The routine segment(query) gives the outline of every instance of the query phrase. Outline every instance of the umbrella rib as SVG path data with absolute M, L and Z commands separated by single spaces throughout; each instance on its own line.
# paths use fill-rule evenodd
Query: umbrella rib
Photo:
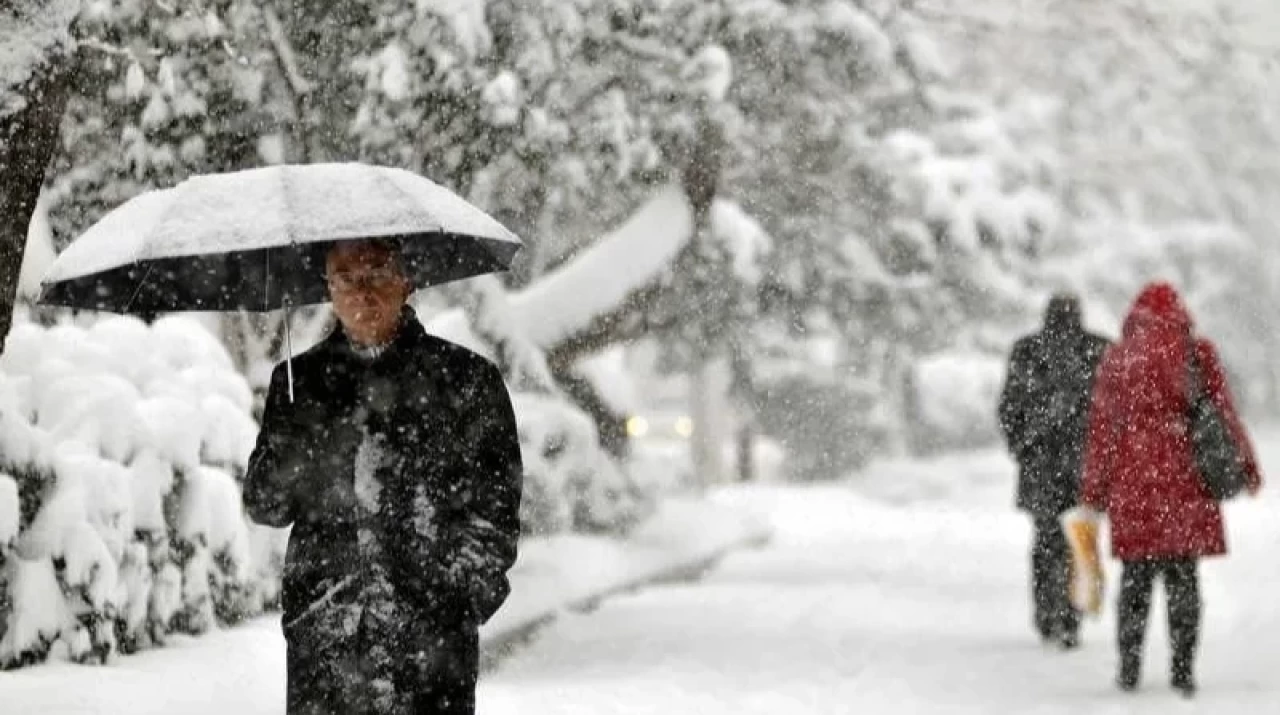
M 263 301 L 263 308 L 264 312 L 270 310 L 270 289 L 271 285 L 270 260 L 271 249 L 268 247 L 264 252 L 264 267 L 265 281 Z
M 294 223 L 295 218 L 294 209 L 298 202 L 293 199 L 289 177 L 293 171 L 291 165 L 282 165 L 279 172 L 280 178 L 280 197 L 282 205 L 283 225 L 288 244 L 293 251 L 294 266 L 306 265 L 298 254 L 301 250 L 297 238 L 297 233 Z M 282 303 L 287 304 L 291 297 L 285 274 L 282 271 L 282 279 L 277 290 L 281 293 Z M 282 269 L 285 262 L 286 254 L 282 251 L 280 263 Z
M 128 313 L 140 293 L 143 286 L 150 275 L 154 267 L 154 262 L 146 262 L 146 269 L 142 277 L 139 281 L 130 298 L 126 303 L 122 312 Z
M 161 191 L 168 191 L 169 201 L 160 213 L 161 218 L 152 225 L 152 235 L 158 227 L 163 226 L 168 217 L 175 210 L 177 196 L 183 185 L 188 183 L 189 178 L 176 185 Z M 146 270 L 126 305 L 123 312 L 128 313 L 136 300 L 155 266 L 155 258 L 153 256 L 145 259 L 139 258 L 135 259 L 135 265 L 145 260 Z M 145 247 L 145 243 L 140 248 Z

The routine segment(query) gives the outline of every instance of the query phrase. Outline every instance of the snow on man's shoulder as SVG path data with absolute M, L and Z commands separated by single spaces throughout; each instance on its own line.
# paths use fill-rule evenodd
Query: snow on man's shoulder
M 429 352 L 442 358 L 450 364 L 479 372 L 499 371 L 497 365 L 488 357 L 470 348 L 460 344 L 426 332 L 424 339 L 424 346 Z

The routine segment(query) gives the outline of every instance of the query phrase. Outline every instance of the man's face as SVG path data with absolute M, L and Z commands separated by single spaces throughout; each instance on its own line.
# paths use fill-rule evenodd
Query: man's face
M 327 281 L 335 313 L 349 337 L 358 342 L 368 344 L 380 344 L 392 338 L 412 288 L 394 251 L 386 246 L 371 242 L 350 242 L 337 245 L 329 252 L 326 263 Z

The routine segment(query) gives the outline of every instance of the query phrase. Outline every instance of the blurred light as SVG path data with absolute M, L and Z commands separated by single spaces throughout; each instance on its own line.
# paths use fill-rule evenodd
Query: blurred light
M 683 416 L 676 419 L 674 427 L 677 434 L 684 438 L 688 438 L 692 436 L 694 432 L 694 424 L 692 419 L 686 416 Z
M 626 420 L 626 431 L 629 437 L 643 437 L 648 433 L 649 429 L 648 421 L 643 416 L 632 416 Z

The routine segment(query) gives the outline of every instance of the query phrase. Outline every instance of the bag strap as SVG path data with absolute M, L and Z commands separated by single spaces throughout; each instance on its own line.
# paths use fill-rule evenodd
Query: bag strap
M 1207 390 L 1203 378 L 1203 373 L 1198 356 L 1197 341 L 1192 334 L 1188 340 L 1188 372 L 1189 394 L 1189 403 L 1193 408 L 1200 400 L 1207 399 Z

